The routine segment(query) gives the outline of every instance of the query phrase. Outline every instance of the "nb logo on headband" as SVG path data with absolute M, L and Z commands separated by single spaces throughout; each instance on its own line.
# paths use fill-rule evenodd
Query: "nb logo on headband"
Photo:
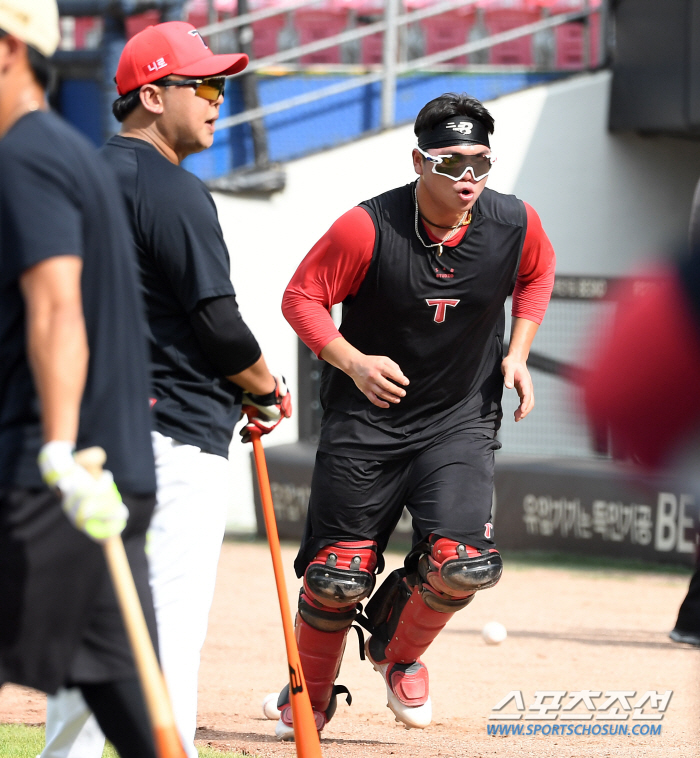
M 468 121 L 462 121 L 458 123 L 452 122 L 448 122 L 444 128 L 455 130 L 465 135 L 471 134 L 473 127 L 473 123 Z

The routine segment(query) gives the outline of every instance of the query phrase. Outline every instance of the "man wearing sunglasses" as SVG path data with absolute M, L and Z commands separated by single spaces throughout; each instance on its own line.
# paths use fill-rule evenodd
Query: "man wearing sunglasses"
M 305 535 L 294 567 L 304 581 L 295 628 L 300 654 L 319 732 L 334 713 L 337 693 L 346 689 L 335 685 L 348 632 L 361 601 L 371 595 L 387 541 L 406 506 L 414 522 L 413 547 L 402 570 L 391 573 L 369 601 L 359 621 L 371 632 L 365 655 L 385 681 L 389 708 L 408 727 L 425 728 L 431 721 L 428 672 L 420 658 L 452 615 L 499 580 L 502 568 L 491 521 L 494 461 L 504 385 L 519 394 L 516 422 L 527 416 L 534 406 L 532 383 L 525 360 L 549 300 L 554 278 L 554 253 L 535 211 L 521 200 L 485 188 L 494 159 L 489 144 L 495 121 L 481 102 L 466 95 L 445 94 L 426 104 L 414 123 L 418 144 L 411 157 L 419 180 L 363 202 L 338 219 L 301 262 L 284 295 L 283 313 L 305 343 L 325 361 L 321 392 L 324 415 L 313 477 Z M 292 739 L 292 715 L 285 689 L 277 702 L 282 714 L 275 732 L 281 739 Z M 514 287 L 510 344 L 504 357 L 504 303 Z M 340 330 L 331 321 L 329 309 L 338 302 L 345 305 Z
M 129 213 L 145 301 L 152 373 L 151 407 L 158 490 L 156 507 L 149 534 L 149 568 L 157 621 L 161 660 L 181 735 L 191 758 L 198 755 L 193 743 L 196 728 L 197 684 L 200 651 L 205 635 L 227 514 L 235 489 L 227 456 L 233 431 L 243 408 L 257 428 L 265 434 L 291 413 L 291 400 L 282 377 L 274 377 L 267 367 L 257 342 L 240 315 L 230 277 L 230 261 L 211 195 L 201 181 L 179 165 L 185 157 L 210 147 L 224 94 L 225 77 L 246 67 L 246 55 L 213 55 L 195 28 L 184 22 L 169 22 L 144 29 L 126 44 L 115 76 L 119 95 L 112 110 L 124 127 L 103 147 L 102 155 L 115 171 Z M 71 692 L 51 701 L 47 713 L 47 745 L 43 758 L 70 755 L 100 758 L 103 741 L 78 693 Z

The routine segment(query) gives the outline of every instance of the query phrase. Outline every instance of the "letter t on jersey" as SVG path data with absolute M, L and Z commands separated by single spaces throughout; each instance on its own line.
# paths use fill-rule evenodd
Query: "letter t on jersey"
M 449 306 L 454 307 L 461 301 L 458 299 L 426 299 L 427 306 L 436 307 L 436 311 L 434 317 L 434 321 L 437 323 L 441 323 L 445 321 L 446 311 L 446 307 Z

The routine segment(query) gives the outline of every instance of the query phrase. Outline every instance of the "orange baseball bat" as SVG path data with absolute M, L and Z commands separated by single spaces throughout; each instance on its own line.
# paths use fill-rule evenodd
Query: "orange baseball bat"
M 134 657 L 153 733 L 156 751 L 159 758 L 187 758 L 177 729 L 167 688 L 152 643 L 120 534 L 103 541 L 103 549 Z M 90 447 L 75 453 L 75 460 L 98 479 L 106 459 L 105 451 L 99 447 Z
M 251 429 L 251 435 L 266 531 L 270 548 L 283 626 L 289 671 L 290 686 L 289 690 L 293 719 L 296 753 L 299 758 L 322 758 L 320 742 L 302 669 L 290 611 L 283 569 L 280 546 L 265 456 L 259 432 Z

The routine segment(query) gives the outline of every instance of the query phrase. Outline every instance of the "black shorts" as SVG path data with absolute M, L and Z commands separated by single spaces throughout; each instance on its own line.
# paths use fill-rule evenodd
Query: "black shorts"
M 338 541 L 373 540 L 377 542 L 380 557 L 379 572 L 383 567 L 381 556 L 405 506 L 412 517 L 414 546 L 434 534 L 460 541 L 479 549 L 493 548 L 491 517 L 493 490 L 494 452 L 501 447 L 495 436 L 480 429 L 459 431 L 442 435 L 426 448 L 408 457 L 377 460 L 367 460 L 317 452 L 304 537 L 294 566 L 299 578 L 320 548 Z
M 97 683 L 134 678 L 135 667 L 101 546 L 73 527 L 63 513 L 58 496 L 47 490 L 10 489 L 0 491 L 0 686 L 5 680 L 53 693 L 60 687 L 84 683 Z M 156 641 L 155 615 L 148 581 L 148 568 L 145 551 L 145 536 L 155 504 L 155 495 L 141 496 L 123 495 L 130 514 L 128 524 L 122 536 L 151 636 Z

